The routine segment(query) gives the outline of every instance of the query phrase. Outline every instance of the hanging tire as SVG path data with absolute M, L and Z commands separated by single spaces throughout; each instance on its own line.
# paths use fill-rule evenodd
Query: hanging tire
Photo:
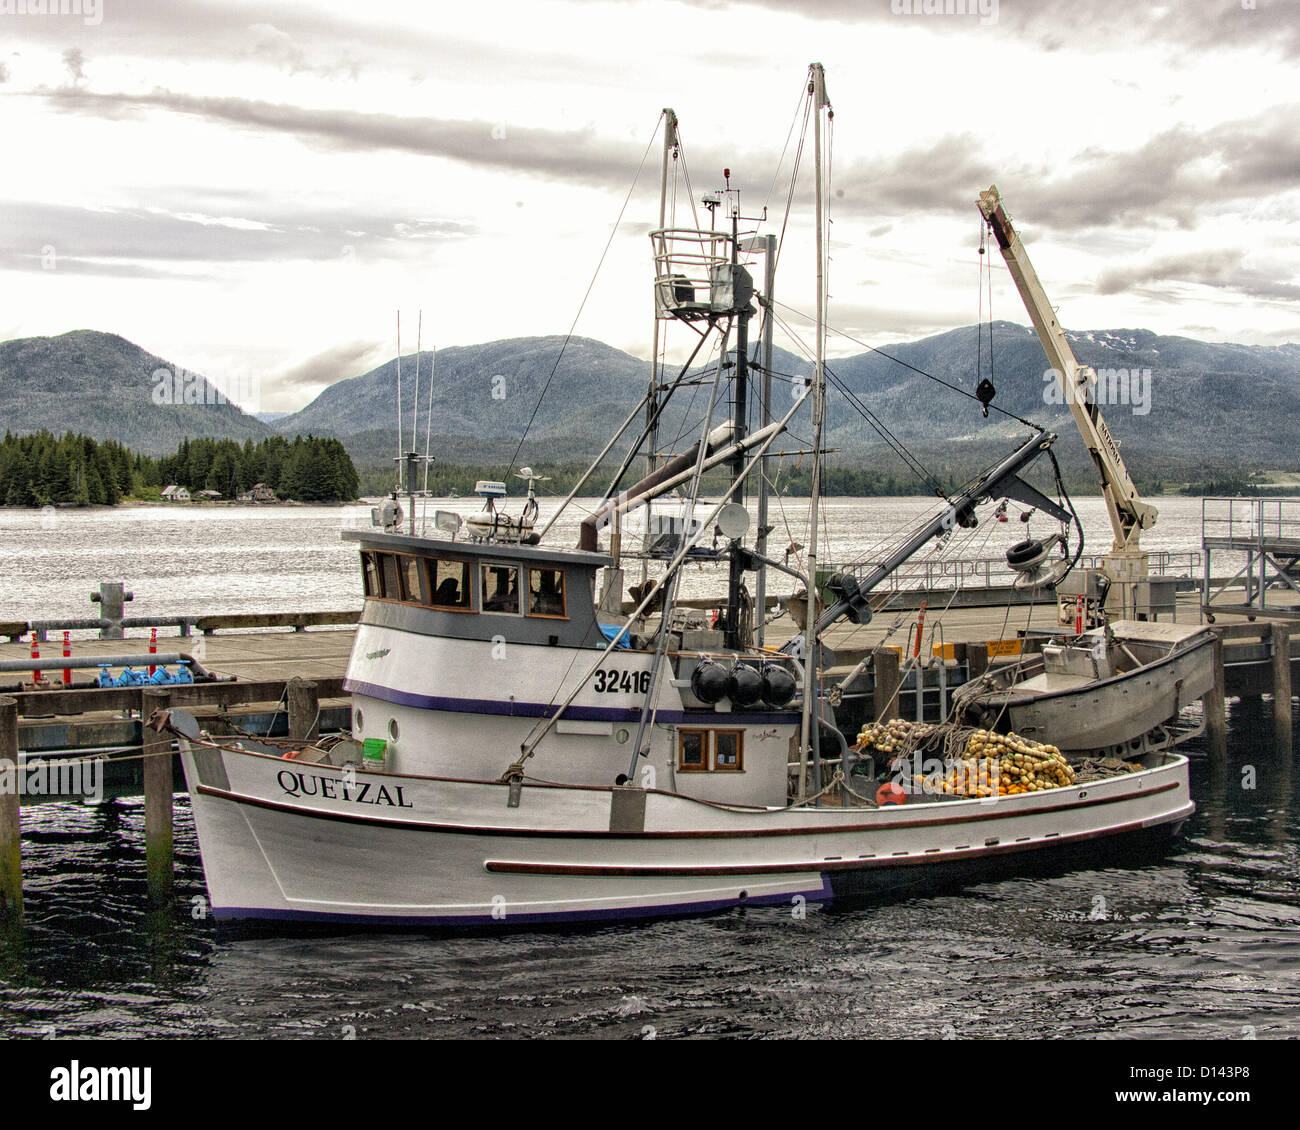
M 1042 541 L 1035 539 L 1026 539 L 1014 545 L 1006 551 L 1005 558 L 1009 567 L 1019 570 L 1030 566 L 1042 558 L 1046 550 Z

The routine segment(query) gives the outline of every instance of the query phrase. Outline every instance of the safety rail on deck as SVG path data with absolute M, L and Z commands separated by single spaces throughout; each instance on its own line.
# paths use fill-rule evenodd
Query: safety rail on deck
M 895 571 L 879 588 L 884 591 L 917 589 L 940 590 L 962 587 L 1003 587 L 1012 585 L 1018 575 L 1001 556 L 984 558 L 957 558 L 915 563 Z M 1148 554 L 1148 568 L 1151 576 L 1197 578 L 1202 567 L 1202 553 L 1198 551 L 1153 551 Z M 1079 567 L 1096 568 L 1104 564 L 1106 554 L 1085 554 L 1080 558 Z M 834 571 L 834 567 L 826 566 L 827 571 Z M 853 566 L 854 571 L 862 566 Z

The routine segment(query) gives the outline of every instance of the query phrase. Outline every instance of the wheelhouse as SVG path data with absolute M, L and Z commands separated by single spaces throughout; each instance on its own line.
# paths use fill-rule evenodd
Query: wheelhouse
M 425 539 L 406 535 L 348 531 L 348 539 L 358 541 L 365 606 L 362 621 L 430 634 L 489 639 L 503 635 L 507 642 L 602 647 L 607 641 L 596 620 L 594 596 L 597 570 L 613 562 L 603 554 L 549 550 L 531 546 Z

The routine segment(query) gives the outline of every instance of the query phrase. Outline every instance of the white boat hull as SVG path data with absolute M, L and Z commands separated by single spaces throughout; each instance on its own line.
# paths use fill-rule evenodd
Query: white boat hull
M 1186 759 L 1170 754 L 1160 767 L 1098 783 L 997 799 L 937 801 L 879 808 L 733 809 L 658 791 L 525 784 L 517 808 L 508 807 L 508 785 L 351 771 L 181 742 L 214 916 L 218 919 L 427 927 L 574 922 L 704 913 L 735 906 L 830 901 L 839 896 L 986 874 L 997 862 L 1076 848 L 1104 837 L 1168 837 L 1191 813 Z
M 1157 727 L 1175 721 L 1180 711 L 1212 691 L 1214 679 L 1212 641 L 1207 634 L 1205 638 L 1134 670 L 1063 689 L 1054 689 L 1048 676 L 1042 675 L 1042 662 L 1018 669 L 1015 675 L 993 673 L 985 682 L 969 684 L 971 690 L 959 693 L 972 719 L 1053 745 L 1066 752 L 1108 752 L 1123 755 L 1124 748 Z

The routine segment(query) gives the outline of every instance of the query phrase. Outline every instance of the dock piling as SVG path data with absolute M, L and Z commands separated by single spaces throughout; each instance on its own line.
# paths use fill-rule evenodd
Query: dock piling
M 1292 751 L 1292 711 L 1291 700 L 1292 694 L 1290 633 L 1287 625 L 1275 621 L 1270 627 L 1272 650 L 1272 666 L 1274 745 L 1277 752 L 1289 755 Z
M 1213 670 L 1214 684 L 1209 694 L 1202 699 L 1205 716 L 1209 754 L 1212 764 L 1224 766 L 1227 760 L 1227 735 L 1224 662 L 1224 643 L 1222 635 L 1216 632 L 1213 642 Z
M 21 919 L 23 908 L 20 821 L 20 795 L 18 761 L 17 701 L 12 697 L 0 695 L 0 921 Z
M 319 703 L 317 683 L 296 676 L 290 679 L 287 690 L 289 721 L 289 737 L 293 740 L 300 740 L 306 742 L 314 742 L 319 735 Z
M 875 681 L 873 706 L 876 721 L 883 721 L 897 714 L 898 710 L 899 678 L 900 657 L 898 653 L 890 648 L 876 648 L 873 653 L 873 668 Z
M 148 899 L 156 905 L 169 901 L 172 893 L 174 870 L 173 843 L 173 800 L 172 739 L 169 733 L 161 734 L 145 726 L 143 733 L 143 786 L 145 803 L 146 859 Z M 170 694 L 165 688 L 146 688 L 141 691 L 141 716 L 146 721 L 154 711 L 168 709 Z

